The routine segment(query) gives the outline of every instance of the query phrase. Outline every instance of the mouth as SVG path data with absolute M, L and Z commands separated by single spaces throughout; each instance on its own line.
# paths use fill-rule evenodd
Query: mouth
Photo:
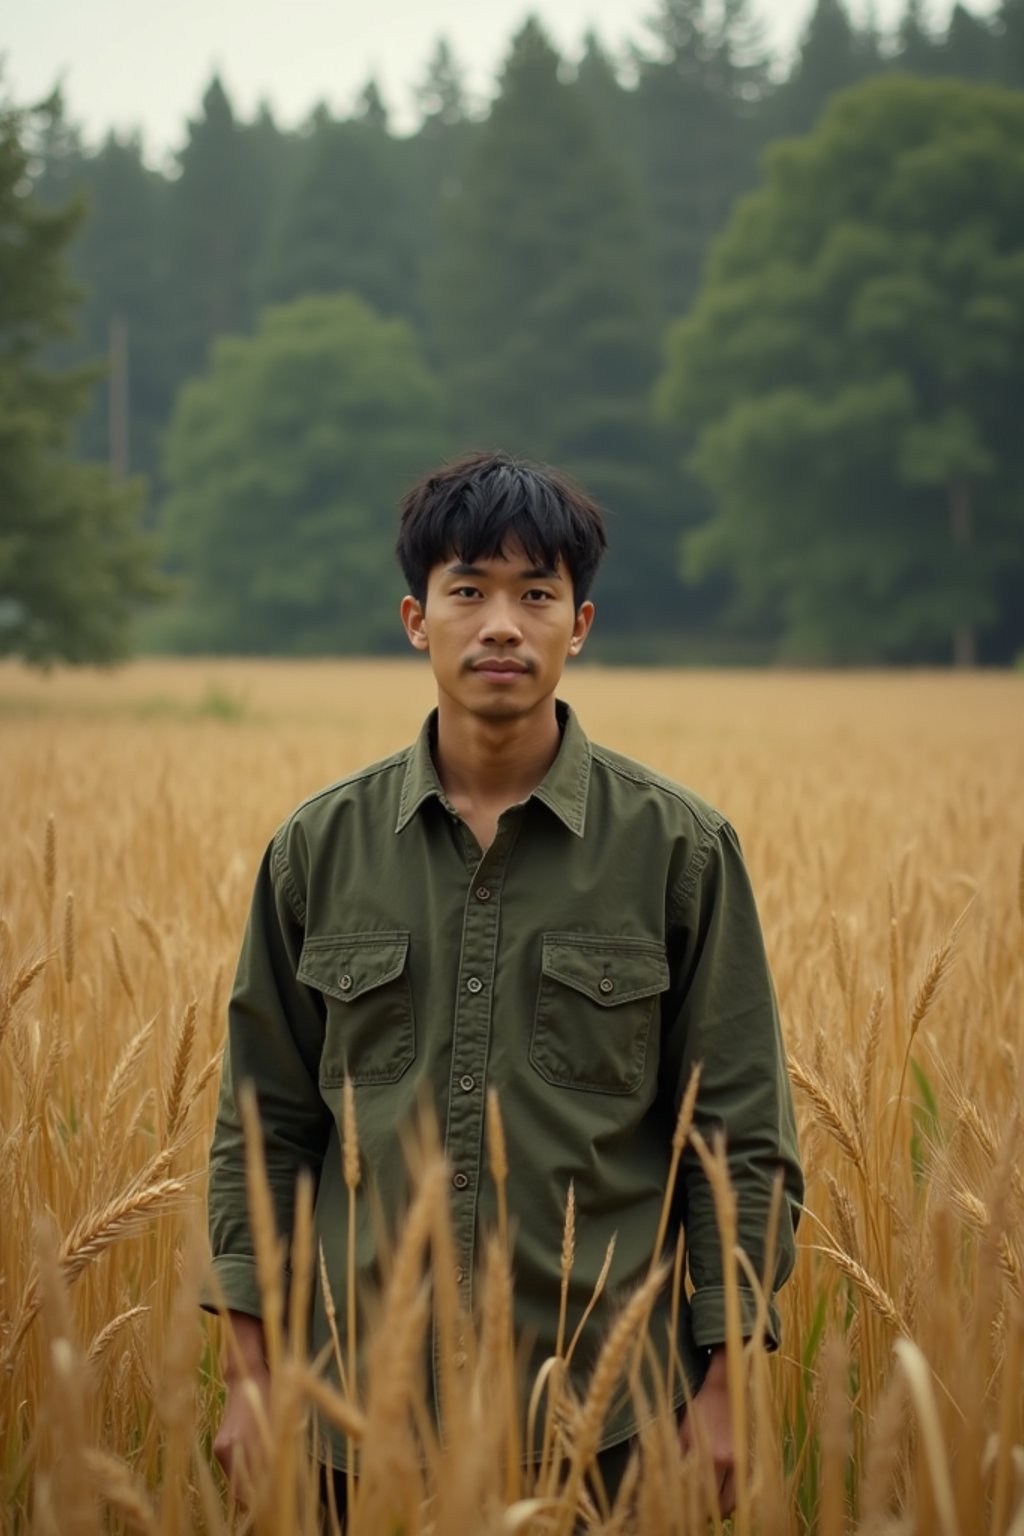
M 476 674 L 491 680 L 499 680 L 505 682 L 509 682 L 526 675 L 528 668 L 523 662 L 517 660 L 497 658 L 486 658 L 472 665 L 471 670 Z

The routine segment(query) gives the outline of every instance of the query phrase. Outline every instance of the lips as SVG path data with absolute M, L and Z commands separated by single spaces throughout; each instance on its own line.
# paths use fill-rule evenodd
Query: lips
M 523 675 L 527 670 L 525 664 L 515 660 L 494 658 L 483 660 L 472 665 L 472 670 L 476 672 L 516 675 Z

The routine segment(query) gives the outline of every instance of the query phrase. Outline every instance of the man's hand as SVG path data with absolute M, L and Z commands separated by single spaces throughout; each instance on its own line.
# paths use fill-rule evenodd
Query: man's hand
M 732 1513 L 735 1507 L 735 1449 L 727 1378 L 725 1346 L 713 1350 L 705 1378 L 680 1426 L 680 1439 L 684 1452 L 699 1450 L 709 1457 L 713 1467 L 718 1494 L 720 1515 L 724 1517 Z
M 264 1336 L 261 1319 L 233 1311 L 230 1316 L 239 1353 L 226 1350 L 224 1358 L 225 1402 L 220 1424 L 213 1445 L 214 1453 L 235 1495 L 243 1501 L 258 1475 L 265 1453 L 259 1421 L 258 1402 L 265 1408 L 269 1404 L 270 1376 L 264 1353 Z

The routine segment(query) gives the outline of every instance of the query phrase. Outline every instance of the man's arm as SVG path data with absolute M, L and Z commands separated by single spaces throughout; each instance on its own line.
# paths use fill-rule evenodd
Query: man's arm
M 769 1305 L 766 1343 L 770 1349 L 778 1345 L 779 1321 L 771 1298 L 788 1277 L 795 1262 L 795 1230 L 803 1195 L 793 1107 L 776 1002 L 752 890 L 734 831 L 726 823 L 707 833 L 675 895 L 675 914 L 682 935 L 678 1010 L 666 1042 L 666 1067 L 673 1075 L 678 1103 L 693 1068 L 699 1064 L 702 1076 L 693 1120 L 707 1142 L 724 1132 L 729 1175 L 737 1198 L 738 1241 L 757 1276 L 765 1279 Z M 695 1149 L 688 1148 L 680 1165 L 692 1291 L 690 1321 L 694 1344 L 710 1351 L 707 1372 L 680 1429 L 684 1449 L 704 1442 L 715 1467 L 722 1514 L 733 1508 L 735 1448 L 726 1366 L 726 1331 L 723 1258 L 713 1194 Z M 753 1331 L 757 1300 L 742 1272 L 738 1275 L 744 1336 Z M 766 1250 L 776 1176 L 782 1171 L 783 1195 L 771 1265 Z
M 679 1101 L 694 1067 L 700 1065 L 700 1086 L 694 1114 L 695 1126 L 710 1145 L 717 1132 L 725 1135 L 728 1171 L 737 1200 L 738 1241 L 757 1276 L 765 1277 L 766 1249 L 776 1177 L 782 1170 L 783 1196 L 766 1292 L 768 1301 L 787 1279 L 795 1263 L 795 1230 L 803 1195 L 803 1178 L 798 1154 L 794 1112 L 776 1000 L 750 882 L 735 833 L 726 822 L 707 832 L 674 894 L 674 919 L 681 935 L 677 982 L 679 1005 L 663 1044 L 663 1065 Z M 723 1261 L 713 1194 L 695 1149 L 688 1146 L 682 1158 L 681 1173 L 692 1296 L 691 1323 L 695 1346 L 707 1349 L 722 1344 L 726 1338 Z M 753 1332 L 756 1300 L 742 1272 L 739 1281 L 744 1333 Z M 780 1322 L 770 1304 L 766 1344 L 776 1347 Z
M 318 1177 L 332 1122 L 317 1085 L 324 1026 L 320 998 L 295 979 L 305 930 L 298 889 L 286 868 L 280 833 L 264 858 L 258 874 L 228 1014 L 228 1030 L 217 1119 L 210 1154 L 209 1225 L 216 1289 L 203 1297 L 205 1305 L 226 1307 L 237 1347 L 224 1350 L 225 1405 L 213 1450 L 237 1491 L 241 1491 L 243 1457 L 250 1478 L 258 1466 L 261 1449 L 257 1403 L 268 1399 L 270 1378 L 266 1360 L 262 1308 L 246 1188 L 246 1149 L 237 1091 L 243 1081 L 252 1081 L 257 1096 L 267 1172 L 278 1234 L 291 1238 L 297 1176 L 304 1167 Z
M 295 978 L 304 937 L 304 913 L 285 862 L 280 833 L 267 851 L 258 874 L 228 1014 L 228 1030 L 218 1111 L 210 1155 L 209 1222 L 214 1273 L 224 1305 L 231 1310 L 259 1317 L 262 1311 L 246 1187 L 246 1147 L 237 1091 L 245 1080 L 253 1083 L 259 1110 L 266 1166 L 278 1234 L 291 1239 L 297 1176 L 306 1167 L 317 1181 L 333 1120 L 317 1086 L 324 1031 L 323 1000 Z

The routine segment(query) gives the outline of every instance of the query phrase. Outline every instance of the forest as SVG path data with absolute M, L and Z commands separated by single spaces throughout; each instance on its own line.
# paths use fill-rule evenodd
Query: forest
M 214 75 L 171 158 L 155 166 L 138 135 L 84 142 L 70 102 L 0 104 L 0 204 L 20 240 L 0 239 L 0 403 L 20 401 L 0 429 L 0 650 L 38 661 L 110 659 L 131 646 L 181 653 L 317 655 L 397 650 L 394 506 L 405 484 L 441 457 L 471 447 L 498 447 L 568 469 L 607 507 L 611 539 L 592 654 L 608 662 L 1011 665 L 1024 649 L 1024 0 L 1005 0 L 985 15 L 956 4 L 940 25 L 912 0 L 893 35 L 856 24 L 841 0 L 816 0 L 786 69 L 770 57 L 748 0 L 661 0 L 625 56 L 611 56 L 594 34 L 565 59 L 533 18 L 511 40 L 490 102 L 469 99 L 455 44 L 439 39 L 416 94 L 418 126 L 399 134 L 372 78 L 345 118 L 315 103 L 300 128 L 282 128 L 268 105 L 246 121 Z

